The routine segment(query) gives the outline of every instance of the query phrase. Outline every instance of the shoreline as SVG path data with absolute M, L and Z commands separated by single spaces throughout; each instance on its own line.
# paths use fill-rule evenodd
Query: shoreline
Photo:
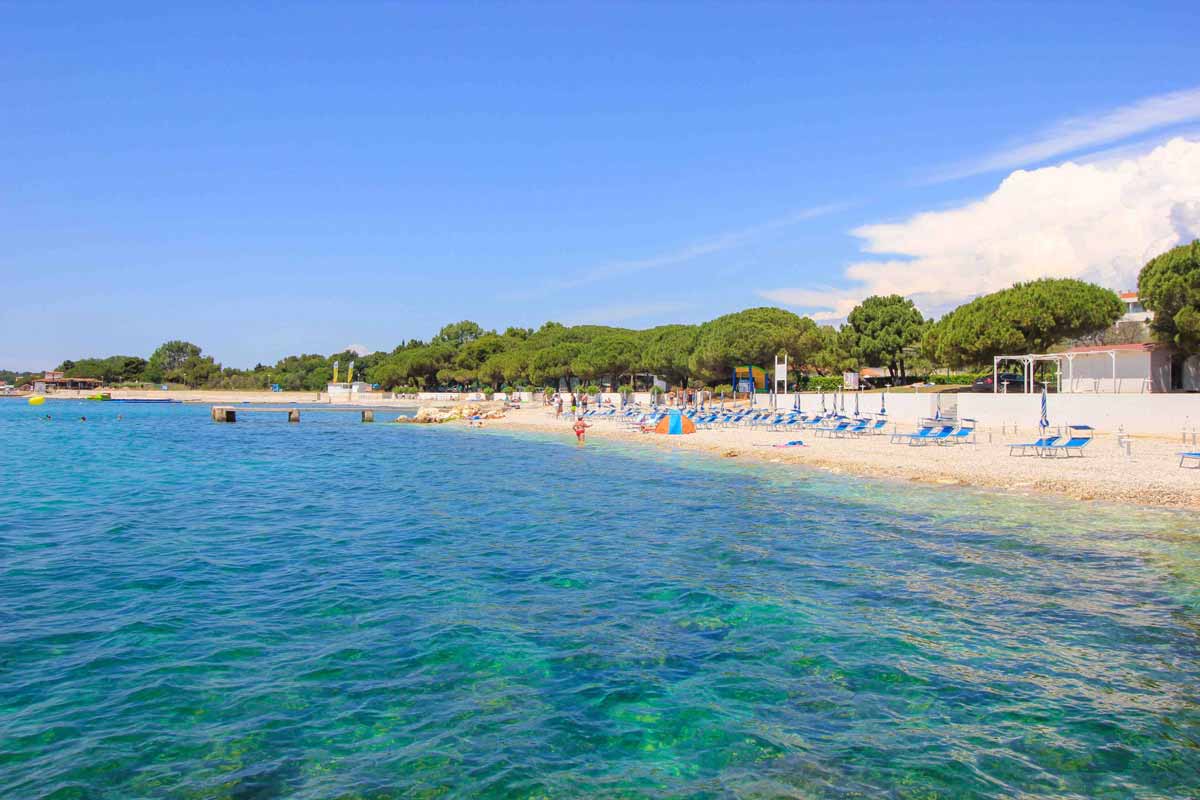
M 1200 510 L 1200 470 L 1179 469 L 1177 453 L 1186 447 L 1161 437 L 1134 437 L 1133 458 L 1128 460 L 1112 434 L 1098 434 L 1079 459 L 1008 456 L 1009 444 L 1028 441 L 1030 436 L 982 429 L 975 444 L 909 446 L 889 443 L 889 435 L 841 439 L 816 438 L 810 430 L 780 432 L 752 429 L 701 430 L 692 435 L 668 436 L 631 430 L 616 422 L 600 422 L 589 428 L 586 436 L 696 454 L 708 458 L 736 458 L 783 467 L 798 466 L 827 472 L 929 485 L 969 487 L 1022 496 L 1052 495 L 1082 501 L 1179 511 Z M 504 418 L 486 420 L 485 428 L 551 433 L 567 439 L 574 437 L 566 416 L 557 422 L 551 411 L 540 407 L 509 411 Z M 802 439 L 806 447 L 779 448 L 772 445 Z M 446 424 L 464 425 L 461 420 Z

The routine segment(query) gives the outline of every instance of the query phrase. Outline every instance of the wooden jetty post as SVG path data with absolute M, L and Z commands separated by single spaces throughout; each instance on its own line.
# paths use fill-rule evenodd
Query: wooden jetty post
M 364 409 L 361 413 L 361 419 L 363 423 L 374 422 L 374 411 L 371 409 Z

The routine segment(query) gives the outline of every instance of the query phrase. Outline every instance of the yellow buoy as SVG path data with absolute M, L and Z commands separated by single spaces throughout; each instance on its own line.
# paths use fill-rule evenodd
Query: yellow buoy
M 34 395 L 28 398 L 28 404 L 34 406 L 38 406 L 42 405 L 45 401 L 45 397 L 40 395 Z

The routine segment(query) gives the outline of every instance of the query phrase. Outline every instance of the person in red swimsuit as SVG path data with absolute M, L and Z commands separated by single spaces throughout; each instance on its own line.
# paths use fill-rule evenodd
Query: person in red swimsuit
M 590 425 L 581 418 L 574 423 L 573 428 L 577 438 L 577 442 L 581 444 L 585 442 L 586 430 Z

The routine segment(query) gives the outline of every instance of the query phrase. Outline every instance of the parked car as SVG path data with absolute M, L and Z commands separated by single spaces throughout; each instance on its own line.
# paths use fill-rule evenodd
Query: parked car
M 985 375 L 975 380 L 972 385 L 972 392 L 1024 393 L 1025 389 L 1025 376 L 1014 373 L 1001 373 L 995 377 L 995 386 L 993 386 L 993 375 Z M 1044 387 L 1042 382 L 1034 381 L 1034 392 L 1041 392 Z

